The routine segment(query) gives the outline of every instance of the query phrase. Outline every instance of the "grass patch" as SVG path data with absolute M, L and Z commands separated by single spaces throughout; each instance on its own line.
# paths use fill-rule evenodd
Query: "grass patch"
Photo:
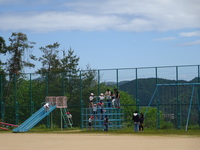
M 157 136 L 174 135 L 179 135 L 192 136 L 196 136 L 200 137 L 200 129 L 191 129 L 187 131 L 186 131 L 182 129 L 158 129 L 160 130 L 152 129 L 146 129 L 144 130 L 146 131 L 142 132 L 135 133 L 132 128 L 127 128 L 114 130 L 110 130 L 107 132 L 105 132 L 101 130 L 95 130 L 93 129 L 89 131 L 85 129 L 75 128 L 65 128 L 62 130 L 59 128 L 53 128 L 55 129 L 47 128 L 38 128 L 36 127 L 27 132 L 25 133 L 44 133 L 49 134 L 47 133 L 56 134 L 78 134 L 116 134 L 123 134 L 136 135 L 140 135 L 145 136 L 143 135 L 149 136 L 147 135 L 153 136 Z M 12 130 L 6 131 L 0 130 L 0 133 L 12 133 Z

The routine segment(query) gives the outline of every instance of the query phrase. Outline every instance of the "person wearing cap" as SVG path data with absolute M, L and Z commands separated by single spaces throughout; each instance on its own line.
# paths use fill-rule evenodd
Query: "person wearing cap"
M 72 114 L 69 112 L 66 113 L 68 119 L 70 123 L 71 125 L 72 123 Z
M 99 97 L 100 103 L 104 103 L 103 102 L 105 98 L 103 93 L 101 93 Z
M 93 93 L 91 93 L 89 97 L 89 108 L 93 108 L 93 101 L 95 97 Z

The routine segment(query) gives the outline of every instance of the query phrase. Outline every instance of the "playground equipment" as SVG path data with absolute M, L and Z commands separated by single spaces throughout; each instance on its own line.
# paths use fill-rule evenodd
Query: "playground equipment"
M 117 129 L 122 128 L 122 123 L 124 119 L 124 117 L 123 108 L 116 108 L 112 106 L 111 102 L 103 102 L 103 108 L 100 107 L 102 106 L 98 106 L 96 114 L 93 114 L 93 108 L 82 108 L 81 112 L 82 128 L 86 128 L 87 129 L 89 128 L 88 124 L 88 120 L 91 116 L 92 118 L 92 128 L 94 128 L 94 130 L 103 130 L 104 128 L 104 119 L 106 115 L 112 123 L 112 124 L 109 125 L 109 129 Z M 100 105 L 102 104 L 98 103 L 99 99 L 100 98 L 96 97 L 96 100 L 92 101 L 94 102 L 94 104 Z M 103 101 L 108 101 L 106 100 L 105 100 Z M 101 110 L 102 109 L 104 110 Z
M 1 127 L 0 128 L 0 129 L 5 130 L 9 130 L 8 127 L 18 127 L 18 125 L 16 125 L 8 123 L 0 122 Z M 5 127 L 6 127 L 6 128 L 5 129 Z
M 200 105 L 198 100 L 198 96 L 199 88 L 200 83 L 176 83 L 174 84 L 157 84 L 154 92 L 146 110 L 144 115 L 146 116 L 146 115 L 148 111 L 149 107 L 153 106 L 157 108 L 157 128 L 160 128 L 160 120 L 162 116 L 166 121 L 170 122 L 174 122 L 177 126 L 178 129 L 182 128 L 180 127 L 185 124 L 185 131 L 187 131 L 188 130 L 189 120 L 194 121 L 194 120 L 198 120 L 198 114 L 200 110 Z
M 46 97 L 45 101 L 48 102 L 53 103 L 51 104 L 56 104 L 57 108 L 59 108 L 61 113 L 61 130 L 63 126 L 63 124 L 62 120 L 64 120 L 64 125 L 65 127 L 68 126 L 72 127 L 73 123 L 72 119 L 72 115 L 69 112 L 67 108 L 67 98 L 64 96 L 55 97 L 51 96 L 47 96 L 49 97 Z
M 59 96 L 57 97 L 46 97 L 46 102 L 48 102 L 50 104 L 48 110 L 43 106 L 36 112 L 24 122 L 18 127 L 14 129 L 13 128 L 13 132 L 26 132 L 30 130 L 32 128 L 44 118 L 48 115 L 54 110 L 57 108 L 67 108 L 67 98 L 64 96 Z

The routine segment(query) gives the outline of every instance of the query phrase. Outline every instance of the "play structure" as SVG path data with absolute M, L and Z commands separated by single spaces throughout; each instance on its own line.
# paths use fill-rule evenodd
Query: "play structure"
M 199 88 L 200 83 L 176 83 L 172 84 L 156 84 L 156 87 L 154 92 L 145 112 L 145 117 L 147 113 L 149 108 L 153 107 L 157 109 L 157 121 L 156 125 L 159 129 L 161 125 L 161 117 L 167 122 L 176 124 L 178 129 L 182 128 L 181 127 L 181 126 L 185 126 L 185 131 L 189 130 L 188 129 L 189 122 L 194 122 L 194 121 L 199 119 L 199 116 L 198 116 L 200 109 L 199 99 L 199 95 L 198 94 L 200 89 Z
M 44 106 L 43 106 L 36 112 L 30 117 L 19 126 L 17 128 L 13 129 L 13 132 L 26 132 L 30 130 L 32 128 L 43 119 L 47 116 L 54 110 L 57 108 L 62 109 L 66 110 L 64 111 L 66 112 L 67 106 L 67 98 L 65 96 L 61 96 L 55 97 L 51 96 L 53 97 L 46 97 L 46 103 Z M 65 118 L 68 118 L 66 113 L 64 114 L 66 115 L 62 114 L 61 115 L 61 121 L 63 117 L 65 121 L 65 124 L 68 121 L 71 127 L 72 125 L 72 124 L 71 120 Z M 46 107 L 46 104 L 49 104 L 48 105 L 48 107 Z M 61 112 L 63 112 L 62 110 Z
M 8 127 L 18 127 L 18 125 L 10 124 L 11 123 L 0 122 L 0 129 L 5 130 L 9 130 Z
M 82 123 L 82 128 L 84 128 L 89 129 L 88 122 L 89 118 L 93 119 L 92 120 L 92 124 L 91 128 L 95 130 L 104 130 L 104 118 L 107 116 L 112 123 L 113 124 L 109 124 L 109 130 L 118 129 L 122 128 L 122 124 L 124 120 L 124 117 L 123 108 L 115 108 L 112 104 L 112 102 L 107 102 L 106 98 L 103 103 L 103 106 L 100 102 L 99 104 L 99 97 L 95 97 L 97 98 L 93 101 L 97 106 L 97 111 L 95 115 L 93 112 L 93 108 L 82 108 L 81 119 Z

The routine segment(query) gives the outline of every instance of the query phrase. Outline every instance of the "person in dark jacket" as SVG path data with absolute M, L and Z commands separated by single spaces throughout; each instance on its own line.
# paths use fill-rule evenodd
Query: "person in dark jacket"
M 141 131 L 141 133 L 144 129 L 144 117 L 143 113 L 140 113 L 140 117 L 139 118 L 140 122 L 139 127 L 139 131 Z
M 105 125 L 104 131 L 108 131 L 108 125 L 109 123 L 112 124 L 110 120 L 108 119 L 107 114 L 104 119 L 104 127 Z
M 134 125 L 134 132 L 138 132 L 139 131 L 139 127 L 140 121 L 138 111 L 135 111 L 133 114 L 132 118 Z

